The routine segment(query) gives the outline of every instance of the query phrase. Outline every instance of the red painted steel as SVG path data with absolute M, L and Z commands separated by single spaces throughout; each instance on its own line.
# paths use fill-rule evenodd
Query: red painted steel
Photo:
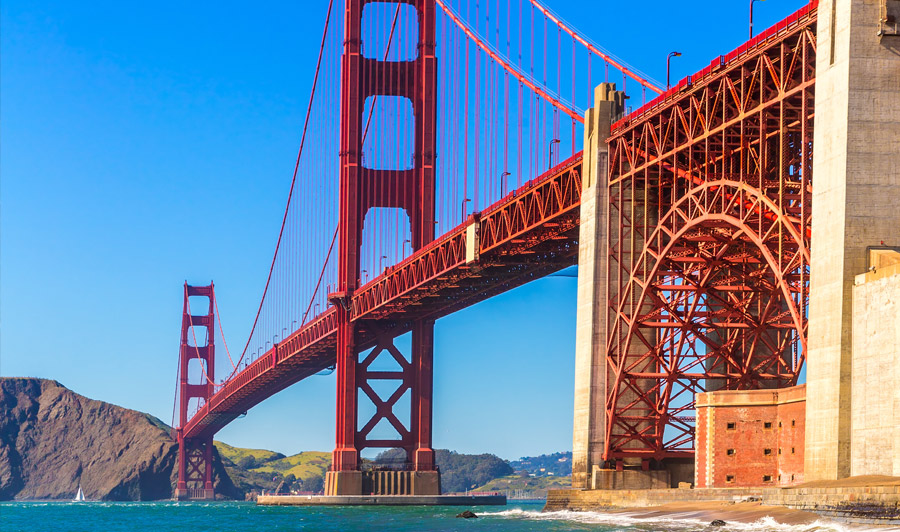
M 805 353 L 809 253 L 809 211 L 816 10 L 813 3 L 615 124 L 610 142 L 608 249 L 610 254 L 608 318 L 610 378 L 606 460 L 685 457 L 693 452 L 693 392 L 718 387 L 746 388 L 794 383 Z M 362 56 L 362 10 L 372 0 L 347 0 L 341 72 L 339 273 L 335 292 L 328 296 L 332 305 L 305 324 L 312 300 L 295 330 L 217 388 L 212 383 L 212 358 L 203 389 L 188 387 L 185 369 L 178 437 L 186 454 L 179 458 L 180 480 L 197 474 L 189 464 L 199 455 L 191 442 L 209 442 L 216 431 L 264 399 L 311 374 L 336 365 L 338 382 L 335 470 L 357 470 L 361 448 L 401 446 L 417 469 L 434 469 L 431 437 L 433 324 L 436 319 L 576 263 L 581 186 L 581 154 L 577 154 L 435 239 L 435 5 L 443 0 L 403 0 L 417 10 L 418 54 L 410 61 L 375 60 Z M 368 96 L 398 96 L 411 100 L 414 114 L 414 161 L 410 170 L 372 170 L 362 162 L 363 109 Z M 379 207 L 403 209 L 409 215 L 411 255 L 360 284 L 360 245 L 366 212 Z M 514 79 L 572 120 L 572 145 L 580 113 L 508 61 L 446 8 L 447 19 Z M 401 395 L 410 394 L 410 420 L 401 420 L 394 411 Z M 375 406 L 374 417 L 359 420 L 358 398 L 367 396 Z M 399 351 L 393 339 L 410 331 L 413 339 L 409 358 Z M 397 381 L 397 391 L 387 398 L 377 395 L 375 381 Z M 374 436 L 375 426 L 384 421 L 399 434 L 396 440 Z M 189 420 L 185 398 L 199 391 L 202 404 Z M 390 357 L 400 369 L 389 371 L 373 369 L 377 357 Z M 530 131 L 543 153 L 548 148 L 540 130 Z M 464 185 L 462 208 L 471 200 Z M 315 271 L 320 284 L 326 266 Z M 545 13 L 563 31 L 565 25 Z M 184 341 L 180 360 L 186 365 Z
M 376 320 L 395 337 L 412 330 L 416 321 L 435 320 L 516 287 L 574 264 L 577 252 L 577 234 L 581 188 L 581 158 L 579 154 L 510 194 L 504 199 L 430 244 L 359 289 L 350 301 L 349 314 L 357 326 L 358 348 L 367 349 L 376 346 L 378 335 L 370 325 Z M 185 438 L 210 436 L 258 403 L 288 386 L 335 364 L 338 327 L 338 307 L 331 307 L 314 320 L 297 330 L 219 388 L 183 427 Z M 478 249 L 479 260 L 471 264 L 466 263 L 466 231 L 468 224 L 477 222 L 483 229 Z
M 689 77 L 655 101 L 615 124 L 609 143 L 609 213 L 606 245 L 611 257 L 606 281 L 610 300 L 606 309 L 609 374 L 605 459 L 614 467 L 622 460 L 660 459 L 693 455 L 694 394 L 701 391 L 785 386 L 795 384 L 806 352 L 809 260 L 813 103 L 815 75 L 815 5 L 803 9 L 694 76 Z
M 617 60 L 607 53 L 601 50 L 572 29 L 550 10 L 535 0 L 529 0 L 532 5 L 562 30 L 593 53 L 597 55 L 626 75 L 637 81 L 641 86 L 658 94 L 662 94 L 663 90 L 652 83 L 644 77 L 631 69 L 622 62 Z
M 489 57 L 500 65 L 518 81 L 523 85 L 533 91 L 542 98 L 549 102 L 555 107 L 572 118 L 579 121 L 582 120 L 582 116 L 569 106 L 565 104 L 558 98 L 553 96 L 546 90 L 541 88 L 538 83 L 530 79 L 529 76 L 513 66 L 510 62 L 505 60 L 496 52 L 481 38 L 468 27 L 443 0 L 435 0 L 449 18 Z
M 433 0 L 404 0 L 417 12 L 418 40 L 416 59 L 406 61 L 390 61 L 364 58 L 362 51 L 362 30 L 363 8 L 370 0 L 347 0 L 345 19 L 345 47 L 342 62 L 342 87 L 339 266 L 338 291 L 329 297 L 337 306 L 337 400 L 336 447 L 333 454 L 332 471 L 358 470 L 360 450 L 369 447 L 398 447 L 404 449 L 417 470 L 434 470 L 431 446 L 430 358 L 432 349 L 433 320 L 415 323 L 409 363 L 395 348 L 390 337 L 381 332 L 374 350 L 360 363 L 357 326 L 349 311 L 349 304 L 360 279 L 360 249 L 364 221 L 369 210 L 378 207 L 404 209 L 409 216 L 412 248 L 418 250 L 434 240 L 435 200 L 436 77 L 435 39 L 435 5 Z M 388 170 L 368 168 L 362 162 L 364 102 L 370 96 L 398 96 L 407 98 L 413 103 L 415 151 L 413 167 L 408 170 Z M 384 351 L 388 351 L 403 369 L 388 379 L 401 381 L 397 391 L 387 400 L 381 399 L 368 382 L 386 378 L 368 371 L 369 365 Z M 388 420 L 400 436 L 394 440 L 369 438 L 371 431 L 382 418 Z M 393 407 L 407 390 L 411 396 L 410 421 L 405 425 L 393 414 Z M 358 424 L 360 391 L 372 400 L 377 412 L 359 429 Z
M 215 342 L 214 285 L 202 286 L 191 286 L 185 283 L 179 359 L 179 424 L 176 433 L 178 444 L 177 467 L 178 465 L 177 497 L 186 497 L 197 490 L 204 490 L 204 499 L 212 494 L 212 435 L 195 437 L 186 437 L 183 430 L 188 420 L 188 408 L 192 398 L 206 403 L 215 392 L 214 379 L 215 371 Z M 193 296 L 200 296 L 208 298 L 208 312 L 204 315 L 193 315 L 190 306 L 189 298 Z M 199 361 L 200 383 L 189 382 L 189 369 L 191 360 Z M 205 345 L 201 345 L 197 337 L 196 327 L 205 327 Z

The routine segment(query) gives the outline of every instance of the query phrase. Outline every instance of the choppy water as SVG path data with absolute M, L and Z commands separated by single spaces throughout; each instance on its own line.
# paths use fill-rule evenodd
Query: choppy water
M 472 508 L 480 517 L 476 519 L 458 519 L 454 516 L 466 508 L 458 507 L 259 507 L 252 503 L 234 502 L 209 503 L 161 502 L 132 503 L 93 502 L 81 503 L 50 502 L 17 502 L 0 504 L 0 531 L 16 531 L 131 532 L 149 530 L 154 532 L 183 531 L 249 532 L 264 531 L 368 531 L 373 530 L 418 531 L 493 531 L 516 532 L 544 531 L 655 532 L 670 531 L 763 532 L 844 532 L 850 529 L 840 525 L 817 523 L 810 525 L 780 525 L 767 518 L 752 524 L 730 524 L 724 527 L 709 527 L 708 522 L 691 519 L 653 518 L 649 519 L 597 512 L 561 512 L 541 513 L 541 504 L 511 504 L 505 507 L 481 507 Z

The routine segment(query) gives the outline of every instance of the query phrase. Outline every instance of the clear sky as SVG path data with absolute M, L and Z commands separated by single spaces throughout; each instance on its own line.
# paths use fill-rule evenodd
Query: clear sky
M 0 11 L 0 375 L 50 377 L 84 395 L 151 413 L 169 423 L 172 417 L 183 281 L 202 285 L 214 278 L 227 339 L 236 346 L 245 339 L 267 272 L 296 155 L 327 2 L 93 2 L 5 0 Z M 507 459 L 571 449 L 574 360 L 575 278 L 554 275 L 438 321 L 436 328 L 434 446 L 466 452 L 493 452 Z M 748 38 L 748 2 L 646 0 L 637 11 L 630 3 L 579 0 L 546 0 L 546 4 L 592 39 L 657 80 L 665 80 L 665 57 L 673 49 L 685 54 L 673 61 L 673 81 L 699 69 Z M 267 448 L 285 453 L 334 448 L 334 375 L 312 377 L 262 403 L 216 436 L 233 445 Z M 804 0 L 770 0 L 755 5 L 756 29 L 766 28 L 805 4 Z

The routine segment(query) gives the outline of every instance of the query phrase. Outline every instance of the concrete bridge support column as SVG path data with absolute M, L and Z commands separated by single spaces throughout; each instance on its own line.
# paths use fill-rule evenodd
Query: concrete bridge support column
M 853 336 L 851 292 L 855 275 L 866 270 L 866 246 L 900 246 L 900 104 L 900 38 L 897 24 L 900 19 L 900 3 L 896 0 L 820 0 L 818 9 L 813 172 L 811 279 L 809 311 L 805 469 L 805 480 L 837 479 L 851 475 L 851 345 Z
M 608 148 L 606 142 L 613 121 L 621 114 L 624 93 L 615 91 L 615 84 L 603 83 L 595 89 L 595 106 L 586 112 L 582 171 L 581 222 L 579 231 L 579 264 L 577 298 L 576 353 L 573 450 L 573 488 L 590 488 L 592 466 L 601 464 L 605 441 L 606 417 L 606 383 L 609 372 L 606 360 L 607 321 L 605 311 L 608 299 L 606 276 L 608 269 L 608 251 L 606 247 L 606 228 L 609 203 L 607 181 Z

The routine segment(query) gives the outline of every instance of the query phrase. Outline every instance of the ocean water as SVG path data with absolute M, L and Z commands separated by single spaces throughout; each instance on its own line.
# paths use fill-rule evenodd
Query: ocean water
M 120 532 L 150 531 L 154 532 L 185 531 L 245 532 L 268 531 L 443 531 L 450 532 L 499 531 L 516 532 L 547 531 L 652 532 L 673 531 L 760 532 L 765 531 L 788 532 L 843 532 L 851 529 L 841 525 L 821 523 L 806 525 L 780 525 L 767 518 L 751 524 L 729 524 L 723 527 L 710 527 L 708 522 L 695 519 L 652 518 L 597 512 L 561 512 L 541 513 L 542 505 L 533 503 L 513 504 L 503 507 L 476 507 L 471 509 L 480 517 L 476 519 L 454 518 L 465 507 L 261 507 L 245 502 L 166 502 L 135 503 L 95 502 L 78 503 L 58 502 L 22 502 L 0 503 L 0 530 L 7 532 L 27 531 Z

